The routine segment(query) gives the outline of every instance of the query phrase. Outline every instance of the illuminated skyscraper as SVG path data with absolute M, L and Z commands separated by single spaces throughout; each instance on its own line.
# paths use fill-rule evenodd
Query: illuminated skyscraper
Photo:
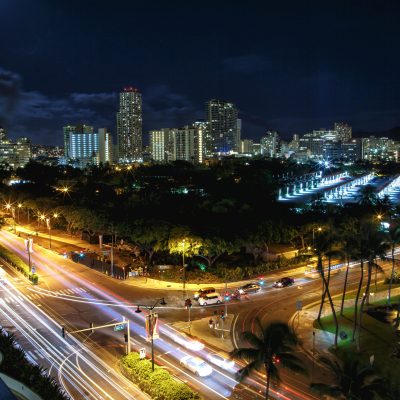
M 239 150 L 240 132 L 240 122 L 238 119 L 238 110 L 233 103 L 214 99 L 206 103 L 206 119 L 208 123 L 208 131 L 206 147 L 208 155 L 213 154 L 221 154 L 219 155 L 229 154 L 230 152 Z
M 339 138 L 342 142 L 347 142 L 351 140 L 352 136 L 352 127 L 345 123 L 335 123 L 334 125 L 334 129 L 337 133 Z
M 138 89 L 131 87 L 126 87 L 120 94 L 119 112 L 117 114 L 117 134 L 119 154 L 119 161 L 123 163 L 128 163 L 142 160 L 142 97 Z

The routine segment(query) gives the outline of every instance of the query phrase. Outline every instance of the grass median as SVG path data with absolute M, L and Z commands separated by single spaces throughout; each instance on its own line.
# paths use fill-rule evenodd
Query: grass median
M 382 322 L 371 316 L 365 312 L 363 316 L 362 328 L 360 336 L 360 344 L 361 352 L 357 352 L 356 346 L 356 342 L 352 340 L 354 320 L 354 307 L 344 308 L 344 316 L 337 315 L 339 324 L 339 332 L 346 334 L 347 338 L 343 339 L 339 338 L 338 347 L 336 351 L 333 346 L 329 350 L 334 354 L 340 358 L 345 354 L 350 353 L 359 358 L 366 364 L 370 364 L 370 357 L 373 356 L 374 364 L 383 376 L 388 374 L 400 377 L 400 364 L 397 358 L 392 357 L 392 354 L 397 347 L 399 339 L 395 334 L 395 330 L 392 324 Z M 314 321 L 314 328 L 323 330 L 335 334 L 335 326 L 332 314 L 327 316 L 322 318 L 319 324 L 317 320 Z M 371 302 L 371 307 L 386 304 L 386 300 Z M 400 296 L 394 296 L 391 303 L 400 302 Z

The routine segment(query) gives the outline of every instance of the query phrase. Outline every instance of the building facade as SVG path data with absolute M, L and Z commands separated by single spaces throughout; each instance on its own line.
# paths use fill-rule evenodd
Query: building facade
M 119 110 L 117 114 L 117 132 L 119 160 L 122 163 L 129 163 L 137 161 L 142 161 L 142 97 L 138 89 L 131 87 L 127 87 L 120 93 Z
M 334 125 L 334 130 L 336 131 L 339 138 L 342 142 L 349 142 L 352 138 L 352 127 L 347 124 L 343 122 L 336 122 Z
M 275 131 L 267 131 L 267 133 L 262 137 L 260 141 L 261 149 L 261 155 L 273 158 L 274 157 L 276 157 L 279 151 L 279 136 L 277 132 Z
M 14 169 L 25 166 L 31 158 L 31 144 L 29 139 L 24 137 L 18 139 L 14 142 L 7 137 L 5 129 L 0 127 L 0 163 L 6 164 L 10 167 Z
M 98 157 L 99 163 L 107 163 L 112 164 L 114 160 L 113 153 L 113 141 L 112 136 L 110 132 L 107 128 L 99 128 L 98 131 L 98 138 L 99 146 Z
M 233 103 L 214 99 L 206 102 L 206 120 L 208 123 L 208 131 L 206 147 L 208 155 L 226 155 L 234 152 L 238 152 L 239 148 L 241 121 L 238 120 L 238 110 Z

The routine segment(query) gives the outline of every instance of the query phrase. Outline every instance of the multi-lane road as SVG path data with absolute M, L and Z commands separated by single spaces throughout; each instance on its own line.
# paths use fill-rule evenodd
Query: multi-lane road
M 235 373 L 240 366 L 236 364 L 234 368 L 225 370 L 215 367 L 211 377 L 201 378 L 184 369 L 178 361 L 186 355 L 197 355 L 205 359 L 214 349 L 206 345 L 199 350 L 197 343 L 189 338 L 183 340 L 168 322 L 185 320 L 187 311 L 183 309 L 182 292 L 153 290 L 136 287 L 109 278 L 42 248 L 36 247 L 32 256 L 40 277 L 40 284 L 36 286 L 29 285 L 14 272 L 12 276 L 1 283 L 0 292 L 0 324 L 14 332 L 32 360 L 48 368 L 74 399 L 110 399 L 141 398 L 146 397 L 118 372 L 118 360 L 125 351 L 123 332 L 115 332 L 110 328 L 87 334 L 69 334 L 73 330 L 88 328 L 92 321 L 95 326 L 121 321 L 124 316 L 131 321 L 131 344 L 133 349 L 146 348 L 147 354 L 151 352 L 146 337 L 144 318 L 146 313 L 135 313 L 137 303 L 152 305 L 159 297 L 164 297 L 168 305 L 157 308 L 160 319 L 160 339 L 155 340 L 156 362 L 170 370 L 177 378 L 187 383 L 206 399 L 231 398 L 255 399 L 264 397 L 264 377 L 260 374 L 255 374 L 242 385 L 236 380 Z M 273 289 L 272 284 L 282 273 L 269 276 L 261 293 L 250 295 L 248 300 L 233 302 L 228 305 L 229 313 L 235 315 L 232 330 L 233 343 L 237 346 L 243 345 L 240 332 L 254 329 L 256 317 L 262 321 L 273 320 L 288 320 L 295 311 L 296 300 L 301 299 L 304 305 L 319 299 L 321 287 L 319 280 L 307 280 L 301 275 L 295 276 L 296 285 L 289 288 Z M 272 397 L 286 399 L 307 399 L 318 398 L 309 393 L 307 378 L 284 373 L 285 385 L 271 392 Z M 7 231 L 0 231 L 0 242 L 26 259 L 23 240 Z M 343 283 L 343 274 L 332 277 L 332 292 L 339 292 Z M 350 275 L 350 290 L 358 280 L 358 269 L 353 269 Z M 204 318 L 204 309 L 193 307 L 192 318 Z M 66 339 L 61 336 L 61 325 L 66 327 Z M 305 358 L 305 363 L 312 362 Z M 176 336 L 181 338 L 178 342 Z

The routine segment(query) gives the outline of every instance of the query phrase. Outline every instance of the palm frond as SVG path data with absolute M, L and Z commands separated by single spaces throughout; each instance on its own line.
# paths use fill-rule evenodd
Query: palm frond
M 327 395 L 334 398 L 339 398 L 342 393 L 341 389 L 338 386 L 325 384 L 323 383 L 311 383 L 310 387 L 312 391 L 316 392 L 316 393 L 324 395 Z
M 257 361 L 253 361 L 248 364 L 236 372 L 235 376 L 239 381 L 243 381 L 252 371 L 260 369 L 260 363 Z
M 283 367 L 284 367 L 296 373 L 300 373 L 306 375 L 307 375 L 307 371 L 305 367 L 304 366 L 304 362 L 298 358 L 298 357 L 293 354 L 285 353 L 280 353 L 276 355 L 278 356 Z
M 260 359 L 260 353 L 259 349 L 251 348 L 238 348 L 240 349 L 235 349 L 230 353 L 230 357 L 233 358 L 238 358 L 247 361 L 252 361 Z
M 245 331 L 247 332 L 243 332 L 242 335 L 243 339 L 249 343 L 252 347 L 260 349 L 263 348 L 264 343 L 263 342 L 260 338 L 253 333 L 249 331 Z

